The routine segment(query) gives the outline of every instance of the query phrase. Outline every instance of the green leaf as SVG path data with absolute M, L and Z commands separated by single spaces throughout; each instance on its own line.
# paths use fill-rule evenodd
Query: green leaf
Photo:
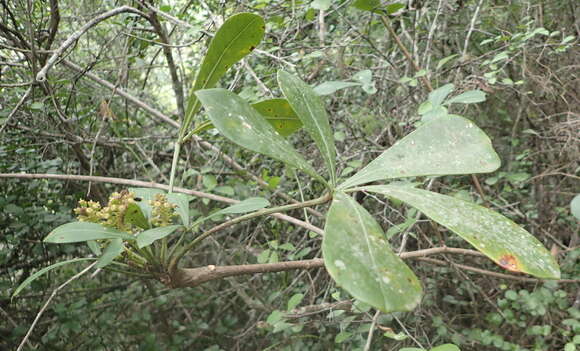
M 287 311 L 289 312 L 296 308 L 301 302 L 304 296 L 303 294 L 299 293 L 295 294 L 289 299 L 289 300 L 287 304 Z
M 448 100 L 445 104 L 459 103 L 468 104 L 482 102 L 486 100 L 486 94 L 483 92 L 479 90 L 471 90 L 454 97 Z
M 243 58 L 256 48 L 264 36 L 265 28 L 265 23 L 262 17 L 258 15 L 249 13 L 239 13 L 227 19 L 217 32 L 211 41 L 207 52 L 204 58 L 193 86 L 191 90 L 187 108 L 185 120 L 184 125 L 189 124 L 191 120 L 200 107 L 195 92 L 202 89 L 206 89 L 214 87 L 218 81 L 226 72 L 230 67 Z
M 99 258 L 94 268 L 102 268 L 108 265 L 117 257 L 124 251 L 123 239 L 111 239 L 108 245 L 105 249 L 103 253 Z
M 135 238 L 131 235 L 125 232 L 122 232 L 115 229 L 104 227 L 100 224 L 87 222 L 72 222 L 60 226 L 51 231 L 47 237 L 45 237 L 44 242 L 51 243 L 59 243 L 57 244 L 68 243 L 83 242 L 92 240 L 115 239 L 134 240 Z
M 453 344 L 444 344 L 433 348 L 429 351 L 461 351 L 459 347 Z
M 278 134 L 270 124 L 254 109 L 243 99 L 231 92 L 224 89 L 211 89 L 196 92 L 214 125 L 226 138 L 238 145 L 253 151 L 269 156 L 299 169 L 326 184 L 326 181 L 314 169 L 293 147 L 288 141 Z
M 150 201 L 154 200 L 157 194 L 165 194 L 165 192 L 161 190 L 157 189 L 149 188 L 129 188 L 128 190 L 135 195 L 135 198 L 138 198 L 142 201 L 136 201 L 136 203 L 140 208 L 147 219 L 150 219 L 152 215 L 152 208 L 150 204 Z
M 280 88 L 295 112 L 304 125 L 304 127 L 316 144 L 321 153 L 329 172 L 332 186 L 335 184 L 336 176 L 335 172 L 336 152 L 333 135 L 325 108 L 322 102 L 310 86 L 298 78 L 287 72 L 280 70 L 278 72 L 278 81 Z
M 409 311 L 415 308 L 421 300 L 421 286 L 417 278 L 407 265 L 396 255 L 392 251 L 384 236 L 381 228 L 372 216 L 351 197 L 341 192 L 336 192 L 331 206 L 327 216 L 322 246 L 324 261 L 327 270 L 337 284 L 343 288 L 356 298 L 386 313 L 397 311 Z
M 404 8 L 405 8 L 405 4 L 401 3 L 394 3 L 386 6 L 386 10 L 389 15 L 391 15 L 395 13 Z
M 351 5 L 356 8 L 364 11 L 368 11 L 378 13 L 382 13 L 381 6 L 381 1 L 379 0 L 357 0 Z
M 428 99 L 431 103 L 433 107 L 436 107 L 442 104 L 442 103 L 445 99 L 454 89 L 454 85 L 450 83 L 444 85 L 433 91 L 429 93 L 429 95 Z
M 425 351 L 425 349 L 412 347 L 406 347 L 399 350 L 400 351 Z
M 449 56 L 448 56 L 444 58 L 439 61 L 436 67 L 436 70 L 440 69 L 441 67 L 451 60 L 458 56 L 458 54 L 454 54 Z
M 462 117 L 450 115 L 444 118 L 440 118 L 424 124 L 395 144 L 357 173 L 340 185 L 342 189 L 378 180 L 405 177 L 479 173 L 492 172 L 500 166 L 500 160 L 493 148 L 490 140 L 485 133 L 470 121 Z
M 125 223 L 129 223 L 137 226 L 143 229 L 149 229 L 149 224 L 147 219 L 137 203 L 128 204 L 127 209 L 125 213 L 124 219 Z
M 310 6 L 315 9 L 322 10 L 327 10 L 331 5 L 331 0 L 313 0 Z
M 576 217 L 579 221 L 580 219 L 580 193 L 573 198 L 573 199 L 570 204 L 570 207 L 572 215 Z
M 249 198 L 238 203 L 225 208 L 215 212 L 206 217 L 199 218 L 192 226 L 196 226 L 205 221 L 214 217 L 223 215 L 232 214 L 238 214 L 251 212 L 259 210 L 266 207 L 270 205 L 269 201 L 263 198 L 253 197 L 255 198 Z
M 12 295 L 12 298 L 16 297 L 20 292 L 34 281 L 44 274 L 54 269 L 64 265 L 78 262 L 83 261 L 95 260 L 95 258 L 75 258 L 77 259 L 66 260 L 68 261 L 59 262 L 44 268 L 35 273 L 30 276 L 23 282 L 17 287 Z
M 94 255 L 99 256 L 101 255 L 101 250 L 100 246 L 96 241 L 92 240 L 86 242 L 89 248 Z
M 192 196 L 184 194 L 178 193 L 168 193 L 167 198 L 168 202 L 177 206 L 175 209 L 176 212 L 179 216 L 183 225 L 188 227 L 190 223 L 189 212 L 189 203 L 193 198 Z
M 467 241 L 478 250 L 502 267 L 511 271 L 527 273 L 539 278 L 552 279 L 559 279 L 560 273 L 558 265 L 548 250 L 532 235 L 512 221 L 498 213 L 470 202 L 424 190 L 403 186 L 382 185 L 362 187 L 366 191 L 378 193 L 404 202 L 420 211 L 436 222 L 446 227 Z
M 329 95 L 334 93 L 339 90 L 355 86 L 361 86 L 361 83 L 342 81 L 328 81 L 320 84 L 313 88 L 314 92 L 318 95 L 322 96 L 325 95 Z
M 150 245 L 157 240 L 161 239 L 175 232 L 178 228 L 183 227 L 180 225 L 170 225 L 172 226 L 159 227 L 155 228 L 139 233 L 136 240 L 138 247 L 142 248 Z
M 285 137 L 291 135 L 302 127 L 302 123 L 286 99 L 269 99 L 253 104 L 252 107 L 258 111 L 274 128 L 279 134 Z

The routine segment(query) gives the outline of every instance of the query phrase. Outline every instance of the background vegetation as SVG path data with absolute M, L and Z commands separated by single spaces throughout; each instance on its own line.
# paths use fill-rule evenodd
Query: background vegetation
M 332 0 L 296 1 L 216 1 L 0 0 L 0 173 L 45 173 L 105 176 L 167 183 L 177 128 L 148 111 L 145 104 L 178 122 L 183 115 L 184 102 L 210 35 L 233 13 L 244 12 L 260 13 L 267 21 L 265 38 L 257 49 L 223 78 L 220 83 L 251 102 L 282 96 L 275 81 L 278 68 L 292 71 L 313 86 L 326 89 L 324 99 L 334 129 L 342 175 L 346 177 L 415 128 L 419 107 L 428 95 L 424 80 L 436 87 L 453 82 L 455 95 L 474 88 L 487 92 L 486 103 L 452 106 L 452 111 L 469 117 L 490 135 L 503 163 L 500 171 L 479 177 L 481 192 L 469 176 L 436 178 L 431 189 L 483 204 L 513 219 L 544 243 L 559 260 L 563 278 L 579 279 L 579 223 L 570 213 L 569 203 L 579 190 L 580 136 L 578 65 L 578 4 L 573 0 L 453 1 L 409 1 L 392 19 L 392 27 L 421 70 L 412 66 L 376 15 L 351 7 L 352 1 Z M 494 265 L 476 257 L 442 256 L 437 260 L 409 262 L 426 290 L 422 304 L 413 312 L 382 315 L 373 321 L 374 312 L 336 287 L 323 269 L 233 277 L 186 289 L 170 289 L 157 282 L 135 279 L 109 272 L 83 277 L 58 294 L 35 330 L 29 344 L 48 350 L 104 349 L 295 350 L 363 349 L 373 323 L 372 349 L 397 350 L 406 346 L 429 348 L 450 341 L 467 350 L 575 350 L 580 344 L 580 296 L 578 284 L 508 280 L 464 270 L 459 263 L 498 271 Z M 42 267 L 67 259 L 89 255 L 89 249 L 81 245 L 45 245 L 41 241 L 52 228 L 72 220 L 72 210 L 80 197 L 104 202 L 110 192 L 122 189 L 119 185 L 45 179 L 32 179 L 0 178 L 0 349 L 15 349 L 51 291 L 80 270 L 80 266 L 66 266 L 37 281 L 12 301 L 10 295 L 16 286 Z M 193 141 L 185 145 L 178 167 L 178 186 L 239 199 L 260 195 L 277 204 L 286 204 L 285 195 L 296 199 L 318 197 L 319 188 L 277 162 L 242 151 L 211 131 L 201 135 L 205 142 Z M 188 267 L 283 261 L 320 257 L 320 235 L 270 218 L 264 218 L 235 226 L 204 242 L 202 249 L 187 258 Z M 439 241 L 454 247 L 469 247 L 455 236 L 437 237 L 435 228 L 406 207 L 374 197 L 359 197 L 391 237 L 392 248 L 421 249 Z M 141 10 L 150 20 L 126 11 L 92 27 L 58 61 L 44 84 L 31 83 L 54 49 L 99 14 L 125 5 Z M 300 132 L 290 137 L 291 142 L 322 165 L 314 145 Z M 192 201 L 192 215 L 209 213 L 224 205 L 204 198 Z M 291 214 L 323 227 L 318 216 L 298 210 Z M 334 91 L 338 86 L 333 80 L 358 84 Z M 127 93 L 139 103 L 126 100 Z

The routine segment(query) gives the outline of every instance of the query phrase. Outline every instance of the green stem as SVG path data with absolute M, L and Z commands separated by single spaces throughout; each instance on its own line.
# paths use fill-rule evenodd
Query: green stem
M 214 233 L 231 226 L 244 221 L 258 217 L 275 213 L 308 207 L 324 203 L 330 201 L 333 196 L 329 193 L 315 199 L 296 204 L 292 204 L 271 208 L 261 210 L 235 218 L 229 221 L 220 224 L 203 233 L 187 244 L 179 250 L 177 252 L 171 259 L 168 268 L 168 272 L 173 272 L 176 268 L 179 261 L 185 254 L 199 244 L 200 242 Z
M 176 170 L 182 141 L 181 131 L 178 139 L 175 143 L 174 151 L 171 169 L 170 173 L 169 192 L 170 194 L 171 192 L 172 194 L 174 185 L 175 179 Z

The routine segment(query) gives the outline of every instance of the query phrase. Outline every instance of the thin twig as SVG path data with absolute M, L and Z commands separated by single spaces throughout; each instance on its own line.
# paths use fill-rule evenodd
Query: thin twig
M 122 6 L 104 13 L 94 18 L 88 22 L 64 41 L 61 45 L 52 55 L 41 70 L 37 73 L 36 78 L 37 82 L 42 82 L 46 80 L 46 76 L 48 72 L 56 62 L 61 55 L 87 31 L 99 23 L 113 16 L 123 13 L 128 12 L 137 14 L 147 19 L 147 15 L 140 11 L 130 6 Z
M 0 134 L 1 134 L 10 122 L 13 117 L 18 110 L 21 106 L 26 100 L 32 91 L 32 85 L 30 85 L 30 86 L 22 97 L 10 113 L 6 119 L 4 123 L 0 129 Z
M 59 286 L 55 289 L 54 289 L 52 293 L 40 310 L 36 316 L 26 335 L 25 336 L 16 351 L 21 351 L 31 334 L 34 328 L 40 319 L 40 318 L 52 300 L 56 295 L 56 294 L 70 283 L 83 275 L 91 269 L 98 262 L 94 262 L 88 266 L 80 272 L 75 275 Z

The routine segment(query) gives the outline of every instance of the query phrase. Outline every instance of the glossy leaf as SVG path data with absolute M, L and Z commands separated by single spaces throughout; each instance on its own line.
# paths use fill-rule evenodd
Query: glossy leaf
M 112 239 L 99 258 L 94 268 L 102 268 L 108 265 L 117 257 L 124 251 L 123 239 Z
M 200 107 L 195 92 L 202 89 L 206 89 L 214 87 L 220 78 L 225 74 L 228 69 L 255 49 L 263 38 L 265 30 L 265 23 L 262 17 L 258 15 L 249 13 L 239 13 L 227 19 L 216 33 L 211 42 L 202 63 L 194 85 L 191 90 L 187 107 L 185 120 L 190 120 Z
M 362 83 L 342 81 L 328 81 L 320 84 L 313 88 L 314 92 L 318 95 L 322 96 L 332 94 L 337 91 L 343 89 L 355 86 L 361 86 Z
M 180 225 L 170 225 L 172 226 L 159 227 L 155 228 L 139 233 L 136 240 L 138 247 L 142 248 L 150 245 L 157 240 L 161 239 L 175 232 L 178 228 L 183 227 Z
M 131 235 L 125 232 L 119 231 L 115 229 L 104 227 L 100 224 L 87 222 L 72 222 L 60 226 L 51 231 L 47 237 L 45 237 L 44 242 L 51 243 L 59 243 L 57 244 L 68 243 L 83 242 L 91 240 L 114 239 L 134 240 L 135 238 Z
M 458 103 L 469 104 L 473 103 L 482 102 L 486 100 L 486 97 L 485 93 L 479 90 L 471 90 L 454 97 L 450 99 L 445 103 L 447 104 Z
M 302 127 L 302 123 L 286 99 L 269 99 L 253 104 L 252 107 L 258 111 L 274 128 L 279 134 L 285 137 L 291 135 Z
M 385 239 L 381 228 L 374 218 L 350 196 L 340 192 L 336 192 L 331 206 L 327 216 L 322 246 L 324 260 L 326 269 L 339 286 L 343 288 L 356 298 L 386 313 L 396 311 L 409 311 L 415 308 L 421 300 L 421 286 L 417 278 L 407 265 L 394 253 Z
M 320 180 L 324 183 L 326 182 L 314 169 L 293 147 L 289 142 L 276 132 L 272 126 L 253 108 L 245 101 L 235 94 L 224 89 L 209 89 L 196 92 L 199 99 L 205 108 L 213 124 L 226 138 L 240 146 L 259 153 L 266 155 L 295 167 Z
M 315 142 L 322 155 L 328 169 L 330 175 L 331 183 L 335 185 L 335 175 L 336 151 L 333 135 L 325 108 L 321 100 L 308 84 L 298 78 L 287 72 L 280 70 L 278 73 L 278 83 L 284 95 L 304 125 L 304 128 Z
M 340 188 L 346 188 L 378 180 L 405 177 L 480 173 L 492 172 L 500 166 L 500 160 L 493 148 L 489 137 L 472 122 L 462 117 L 449 115 L 424 124 L 395 144 L 357 173 L 340 185 Z
M 559 279 L 560 273 L 558 265 L 548 250 L 534 237 L 514 222 L 498 213 L 470 202 L 428 191 L 405 186 L 380 185 L 363 187 L 365 191 L 379 193 L 391 198 L 404 202 L 420 211 L 436 222 L 446 227 L 467 241 L 478 250 L 502 267 L 510 271 L 527 273 L 540 278 L 553 279 Z
M 68 261 L 59 262 L 44 268 L 35 273 L 30 276 L 23 282 L 17 287 L 12 295 L 12 298 L 16 297 L 20 292 L 34 281 L 44 274 L 63 265 L 75 263 L 77 262 L 95 260 L 95 258 L 75 258 L 77 259 L 66 260 Z

